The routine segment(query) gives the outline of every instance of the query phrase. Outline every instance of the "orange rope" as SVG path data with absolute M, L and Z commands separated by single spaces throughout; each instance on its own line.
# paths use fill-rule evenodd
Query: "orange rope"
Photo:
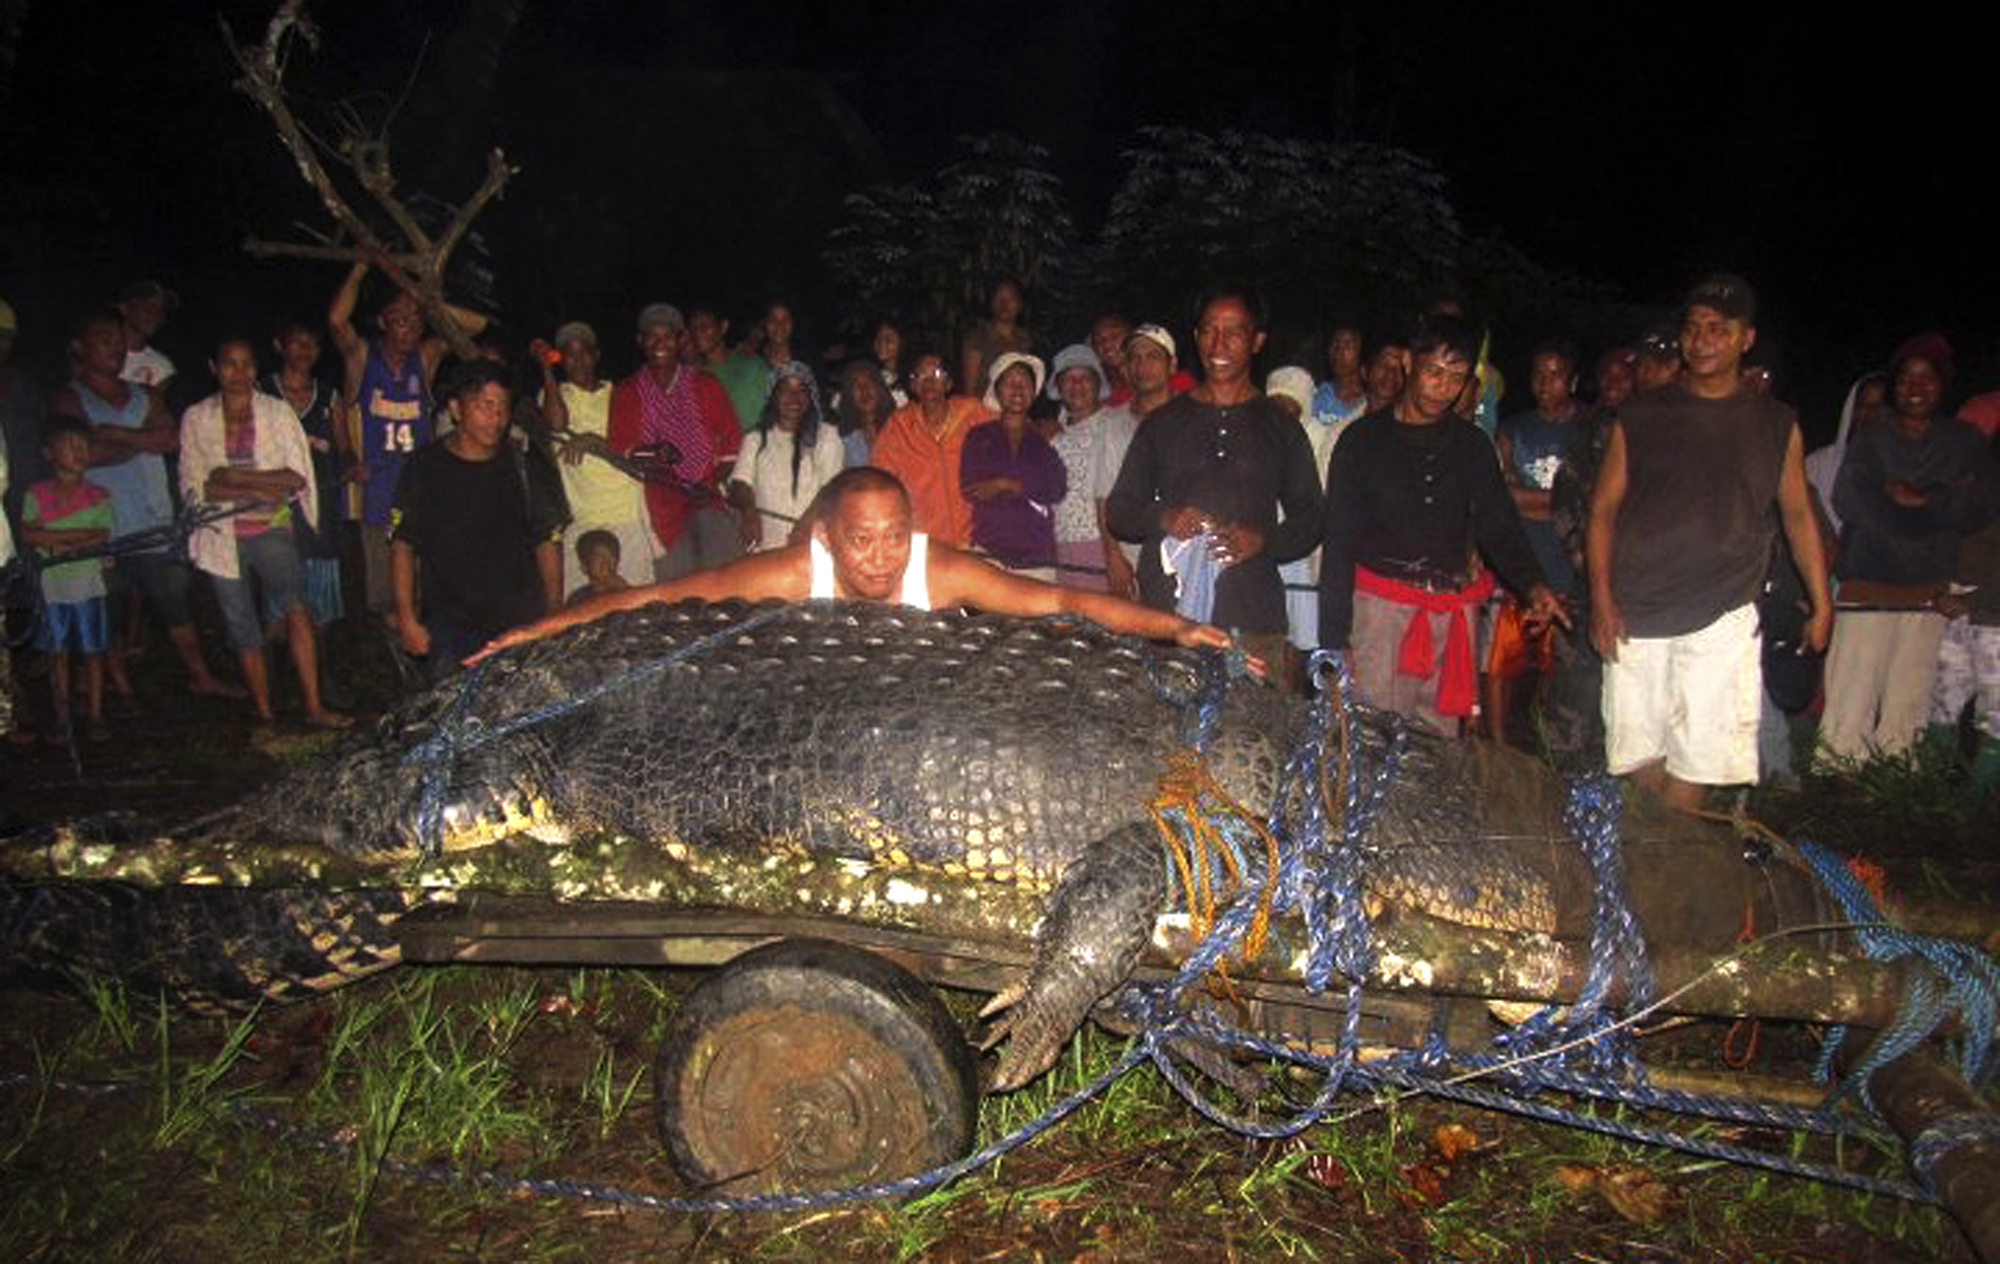
M 1256 911 L 1239 950 L 1239 958 L 1246 966 L 1261 955 L 1267 940 L 1279 861 L 1278 843 L 1263 822 L 1227 795 L 1196 751 L 1175 752 L 1159 781 L 1151 811 L 1156 827 L 1174 862 L 1185 895 L 1191 936 L 1198 942 L 1213 928 L 1221 896 L 1234 894 L 1247 880 L 1217 821 L 1230 817 L 1253 830 L 1265 847 L 1266 865 Z M 1218 962 L 1215 971 L 1222 986 L 1230 992 L 1225 962 Z M 1219 890 L 1213 876 L 1219 864 L 1228 886 Z
M 1723 1063 L 1734 1070 L 1744 1070 L 1755 1060 L 1761 1031 L 1761 1022 L 1754 1018 L 1737 1018 L 1724 1037 L 1721 1053 Z M 1743 922 L 1735 939 L 1738 944 L 1748 944 L 1756 940 L 1754 897 L 1746 897 Z M 1747 1039 L 1740 1051 L 1737 1046 L 1739 1036 L 1747 1031 Z
M 1858 856 L 1848 856 L 1844 863 L 1854 876 L 1868 891 L 1878 906 L 1887 911 L 1890 904 L 1887 872 L 1881 865 Z

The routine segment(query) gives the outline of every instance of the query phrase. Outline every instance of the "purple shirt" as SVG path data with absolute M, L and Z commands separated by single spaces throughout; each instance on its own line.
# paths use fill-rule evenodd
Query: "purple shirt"
M 967 493 L 974 484 L 997 477 L 1019 480 L 1022 493 L 985 500 L 971 499 L 973 545 L 1010 568 L 1050 567 L 1056 563 L 1054 510 L 1067 491 L 1068 480 L 1064 464 L 1051 445 L 1031 429 L 1023 432 L 1018 449 L 1013 451 L 1000 421 L 978 425 L 967 434 L 961 456 L 960 483 Z

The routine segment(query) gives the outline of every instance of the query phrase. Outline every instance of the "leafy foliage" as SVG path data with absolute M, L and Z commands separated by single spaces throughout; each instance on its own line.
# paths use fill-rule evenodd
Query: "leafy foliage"
M 1094 244 L 1081 241 L 1046 150 L 1004 134 L 960 138 L 960 157 L 920 183 L 874 186 L 847 197 L 845 220 L 830 236 L 825 264 L 849 300 L 848 323 L 883 313 L 913 330 L 954 341 L 981 307 L 987 282 L 1004 273 L 1024 279 L 1041 316 L 1086 317 L 1085 299 L 1177 320 L 1202 284 L 1225 278 L 1258 286 L 1294 331 L 1317 327 L 1336 311 L 1385 310 L 1410 303 L 1418 290 L 1452 276 L 1461 262 L 1461 231 L 1441 171 L 1409 151 L 1378 144 L 1340 144 L 1243 132 L 1145 128 L 1124 155 L 1127 169 Z
M 824 263 L 847 301 L 842 321 L 855 329 L 872 316 L 887 316 L 911 332 L 954 343 L 983 307 L 988 284 L 1000 274 L 1020 278 L 1037 301 L 1061 303 L 1078 254 L 1076 232 L 1047 150 L 1004 133 L 958 138 L 960 156 L 920 184 L 877 185 L 847 196 L 845 221 L 831 233 Z
M 1111 203 L 1101 237 L 1099 280 L 1104 292 L 1136 310 L 1179 313 L 1202 283 L 1224 278 L 1256 285 L 1289 327 L 1318 326 L 1336 311 L 1377 309 L 1410 301 L 1415 291 L 1451 276 L 1458 263 L 1461 232 L 1441 171 L 1409 151 L 1378 144 L 1342 144 L 1233 131 L 1212 134 L 1183 128 L 1142 128 L 1137 146 L 1125 153 L 1128 173 Z

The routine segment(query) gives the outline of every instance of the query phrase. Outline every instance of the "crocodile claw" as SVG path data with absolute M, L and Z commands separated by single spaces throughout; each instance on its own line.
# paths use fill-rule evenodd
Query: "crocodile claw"
M 1036 956 L 1027 978 L 996 995 L 981 1011 L 981 1018 L 1003 1015 L 989 1028 L 981 1048 L 990 1049 L 1005 1039 L 1007 1043 L 989 1088 L 1005 1092 L 1029 1083 L 1048 1069 L 1098 1000 L 1126 980 L 1146 944 L 1168 886 L 1156 836 L 1135 825 L 1098 841 L 1069 866 L 1050 900 L 1048 912 L 1038 932 Z

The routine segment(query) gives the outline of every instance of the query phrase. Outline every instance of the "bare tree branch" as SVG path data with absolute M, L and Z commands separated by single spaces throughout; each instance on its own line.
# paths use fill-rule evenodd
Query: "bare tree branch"
M 394 194 L 395 180 L 391 166 L 387 139 L 369 141 L 350 139 L 341 149 L 344 158 L 362 186 L 388 215 L 412 247 L 419 251 L 429 251 L 432 247 L 431 239 L 415 218 Z
M 360 261 L 378 265 L 383 257 L 358 247 L 294 242 L 275 241 L 249 237 L 242 245 L 247 254 L 260 258 L 291 258 L 352 264 Z M 407 272 L 416 261 L 412 256 L 389 256 L 391 263 Z
M 475 192 L 455 209 L 443 233 L 434 239 L 397 193 L 387 130 L 371 135 L 354 114 L 341 121 L 342 140 L 331 148 L 297 117 L 286 94 L 283 72 L 294 39 L 316 48 L 318 39 L 303 0 L 281 0 L 258 45 L 239 45 L 226 22 L 221 22 L 224 40 L 242 75 L 235 84 L 268 116 L 303 179 L 315 192 L 334 225 L 333 233 L 306 232 L 321 239 L 313 243 L 248 239 L 243 246 L 252 256 L 369 263 L 418 302 L 433 329 L 463 356 L 474 349 L 445 296 L 444 277 L 449 258 L 486 205 L 500 196 L 516 171 L 497 148 L 489 154 L 486 176 Z M 400 241 L 387 241 L 354 208 L 321 155 L 333 158 L 388 219 Z M 411 84 L 406 84 L 396 108 L 408 97 Z
M 285 0 L 267 27 L 265 43 L 246 47 L 237 43 L 225 21 L 221 24 L 226 43 L 243 74 L 235 86 L 251 98 L 269 116 L 305 181 L 314 189 L 331 217 L 354 239 L 379 252 L 384 249 L 366 223 L 354 213 L 320 161 L 291 110 L 283 92 L 281 63 L 285 41 L 303 19 L 302 0 Z
M 435 248 L 440 269 L 470 227 L 472 222 L 489 202 L 501 196 L 505 186 L 518 169 L 507 163 L 503 151 L 497 148 L 489 152 L 487 174 L 481 185 L 467 201 L 461 205 L 444 234 L 438 239 Z

